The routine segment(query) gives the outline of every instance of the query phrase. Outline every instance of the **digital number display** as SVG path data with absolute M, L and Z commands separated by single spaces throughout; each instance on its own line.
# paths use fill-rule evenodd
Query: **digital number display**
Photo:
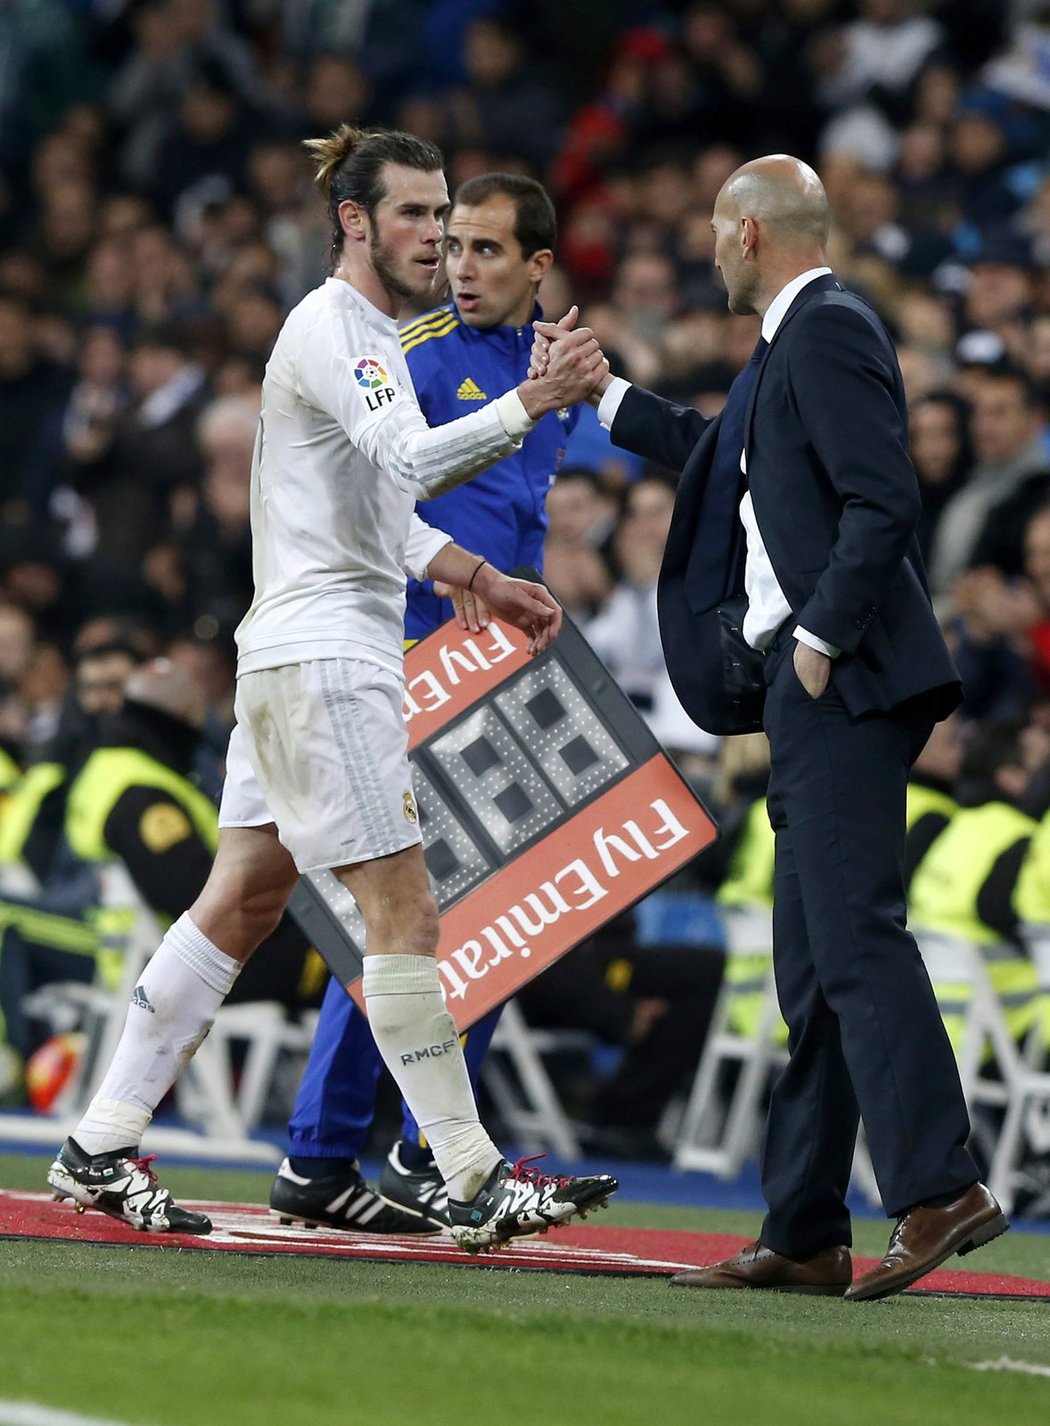
M 555 959 L 650 890 L 716 837 L 712 820 L 582 636 L 566 618 L 560 638 L 536 661 L 528 659 L 525 636 L 495 622 L 481 635 L 467 635 L 451 622 L 406 653 L 406 717 L 424 853 L 443 921 L 437 963 L 461 1030 Z M 293 915 L 356 999 L 364 946 L 364 925 L 353 899 L 333 872 L 303 876 L 290 902 Z M 541 936 L 511 936 L 507 929 L 531 923 L 522 909 L 546 906 Z M 492 944 L 504 948 L 494 955 L 481 952 Z

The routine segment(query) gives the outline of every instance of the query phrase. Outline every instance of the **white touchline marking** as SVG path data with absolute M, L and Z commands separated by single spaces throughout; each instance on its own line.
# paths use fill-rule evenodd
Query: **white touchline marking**
M 972 1368 L 979 1371 L 1000 1371 L 1017 1373 L 1050 1378 L 1050 1366 L 1030 1363 L 1013 1359 L 1003 1356 L 996 1360 L 971 1364 Z
M 90 1417 L 77 1413 L 41 1405 L 36 1403 L 0 1400 L 0 1426 L 128 1426 L 128 1424 L 109 1419 Z

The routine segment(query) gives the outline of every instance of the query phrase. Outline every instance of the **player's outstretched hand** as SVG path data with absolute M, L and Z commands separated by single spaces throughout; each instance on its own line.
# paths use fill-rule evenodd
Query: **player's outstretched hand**
M 455 617 L 459 628 L 475 633 L 481 632 L 490 623 L 490 615 L 488 607 L 479 593 L 435 580 L 432 585 L 436 597 L 450 599 L 453 605 Z
M 533 656 L 545 652 L 561 630 L 563 616 L 561 607 L 547 589 L 541 584 L 505 575 L 486 563 L 477 574 L 474 587 L 481 595 L 485 605 L 494 615 L 529 635 L 528 653 Z

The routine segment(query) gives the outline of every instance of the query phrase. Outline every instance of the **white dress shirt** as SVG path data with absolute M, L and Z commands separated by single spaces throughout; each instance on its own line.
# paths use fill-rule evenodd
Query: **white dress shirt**
M 748 609 L 742 624 L 743 637 L 754 648 L 761 650 L 766 648 L 779 628 L 792 612 L 775 575 L 755 517 L 750 491 L 746 490 L 741 501 L 740 514 L 746 535 L 745 591 L 748 599 Z M 827 266 L 808 270 L 792 280 L 773 299 L 762 320 L 761 334 L 768 344 L 772 342 L 794 299 L 803 288 L 818 277 L 831 274 L 831 269 Z M 833 658 L 841 651 L 800 626 L 796 626 L 793 632 L 796 639 Z M 747 475 L 746 449 L 741 451 L 741 471 Z
M 746 490 L 739 509 L 746 536 L 745 590 L 749 606 L 742 625 L 743 636 L 751 646 L 760 650 L 766 648 L 779 627 L 791 615 L 791 608 L 778 583 L 755 518 L 750 492 Z M 772 301 L 762 321 L 761 335 L 768 343 L 772 341 L 784 317 L 798 293 L 814 279 L 832 273 L 827 266 L 808 270 L 790 281 Z M 598 407 L 599 420 L 606 429 L 610 429 L 624 395 L 632 384 L 622 378 L 613 378 L 602 397 Z M 800 626 L 795 626 L 794 637 L 833 658 L 841 651 Z M 741 450 L 741 470 L 746 474 L 746 450 Z

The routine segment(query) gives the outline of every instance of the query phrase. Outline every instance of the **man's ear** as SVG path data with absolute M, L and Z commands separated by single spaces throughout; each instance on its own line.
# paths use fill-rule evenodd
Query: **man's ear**
M 550 271 L 554 261 L 553 251 L 549 249 L 539 249 L 528 260 L 528 273 L 530 281 L 539 284 Z
M 352 199 L 348 199 L 341 202 L 337 210 L 342 229 L 346 237 L 351 241 L 364 241 L 368 235 L 368 219 L 366 211 L 362 206 Z
M 741 253 L 746 258 L 753 256 L 758 241 L 758 226 L 753 218 L 745 215 L 740 219 L 740 235 Z

